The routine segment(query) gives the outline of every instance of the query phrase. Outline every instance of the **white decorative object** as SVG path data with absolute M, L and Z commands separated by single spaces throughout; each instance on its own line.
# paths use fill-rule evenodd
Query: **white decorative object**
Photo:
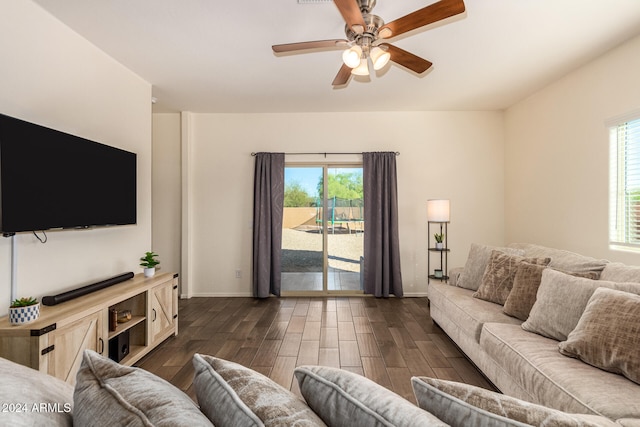
M 147 277 L 153 277 L 155 274 L 155 267 L 151 268 L 144 268 L 144 276 Z
M 9 307 L 9 313 L 10 323 L 13 325 L 23 325 L 31 322 L 35 320 L 39 317 L 40 307 L 40 303 L 36 303 L 38 304 L 28 306 L 16 307 Z

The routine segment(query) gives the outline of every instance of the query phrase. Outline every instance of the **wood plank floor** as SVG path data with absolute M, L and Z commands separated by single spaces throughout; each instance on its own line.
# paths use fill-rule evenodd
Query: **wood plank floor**
M 195 393 L 191 386 L 194 373 L 191 360 L 195 353 L 207 354 L 240 363 L 266 375 L 299 395 L 293 372 L 298 365 L 323 365 L 337 367 L 363 375 L 415 403 L 410 381 L 411 376 L 428 376 L 464 382 L 491 389 L 491 385 L 460 352 L 442 330 L 431 321 L 427 298 L 378 299 L 369 297 L 329 297 L 307 298 L 290 297 L 259 300 L 251 298 L 195 298 L 179 301 L 179 335 L 170 338 L 140 361 L 137 365 L 169 381 L 195 399 Z

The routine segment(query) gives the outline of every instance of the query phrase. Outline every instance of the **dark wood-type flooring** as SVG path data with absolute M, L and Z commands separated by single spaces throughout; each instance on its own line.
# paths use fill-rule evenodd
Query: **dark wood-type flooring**
M 350 297 L 286 298 L 259 299 L 247 298 L 195 298 L 179 301 L 179 335 L 170 338 L 140 361 L 137 365 L 169 381 L 195 399 L 195 393 L 191 386 L 194 373 L 191 360 L 195 353 L 207 354 L 239 363 L 264 374 L 299 395 L 293 372 L 298 365 L 321 365 L 337 367 L 363 375 L 415 403 L 410 381 L 411 376 L 427 376 L 469 383 L 491 389 L 491 385 L 461 353 L 439 327 L 430 318 L 427 298 L 378 299 L 369 297 Z

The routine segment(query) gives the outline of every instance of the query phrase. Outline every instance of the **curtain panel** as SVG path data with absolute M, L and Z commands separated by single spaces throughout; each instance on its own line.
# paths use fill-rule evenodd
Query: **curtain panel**
M 256 153 L 255 158 L 254 191 L 253 224 L 252 277 L 253 295 L 257 298 L 267 298 L 272 294 L 280 297 L 281 279 L 281 257 L 284 187 L 284 153 Z
M 364 245 L 364 292 L 379 297 L 388 297 L 392 293 L 397 297 L 403 297 L 398 227 L 397 178 L 396 169 L 396 153 L 390 152 L 365 152 L 363 158 L 364 218 L 365 222 Z

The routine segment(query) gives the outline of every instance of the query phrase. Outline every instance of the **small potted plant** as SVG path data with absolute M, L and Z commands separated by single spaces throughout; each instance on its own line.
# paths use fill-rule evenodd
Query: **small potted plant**
M 153 277 L 155 273 L 155 267 L 160 264 L 160 261 L 156 260 L 157 254 L 153 252 L 146 252 L 144 256 L 140 258 L 140 266 L 144 267 L 144 277 Z
M 442 233 L 435 233 L 434 236 L 436 243 L 435 245 L 436 249 L 442 250 L 443 248 L 443 244 L 444 234 Z
M 9 309 L 10 324 L 15 325 L 21 325 L 26 324 L 35 320 L 39 317 L 40 305 L 36 298 L 30 297 L 17 299 L 12 302 Z

